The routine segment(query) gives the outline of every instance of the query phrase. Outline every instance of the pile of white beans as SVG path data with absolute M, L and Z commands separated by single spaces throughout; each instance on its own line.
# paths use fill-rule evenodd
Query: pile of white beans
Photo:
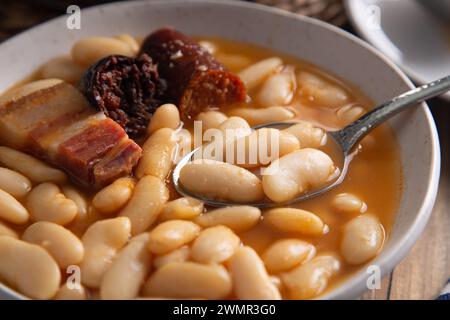
M 173 196 L 168 178 L 174 165 L 174 155 L 181 149 L 192 145 L 193 138 L 189 130 L 182 130 L 177 106 L 166 104 L 158 108 L 148 127 L 149 136 L 143 145 L 143 155 L 132 177 L 122 177 L 92 196 L 67 182 L 66 174 L 27 154 L 5 147 L 0 148 L 0 281 L 28 297 L 35 299 L 133 299 L 137 298 L 264 299 L 307 299 L 317 297 L 342 270 L 343 266 L 363 264 L 377 255 L 384 241 L 384 230 L 376 215 L 369 213 L 363 200 L 348 192 L 337 195 L 330 204 L 336 214 L 350 217 L 341 232 L 340 250 L 333 252 L 321 251 L 312 241 L 325 236 L 333 226 L 325 224 L 319 215 L 299 208 L 281 207 L 263 211 L 250 205 L 236 206 L 217 209 L 205 208 L 202 202 L 192 198 Z M 231 201 L 250 202 L 267 197 L 276 202 L 289 200 L 308 189 L 323 184 L 335 170 L 332 159 L 319 149 L 325 142 L 323 130 L 305 120 L 280 132 L 280 158 L 270 160 L 278 165 L 278 171 L 261 179 L 250 171 L 256 166 L 237 165 L 210 159 L 191 162 L 182 170 L 181 179 L 186 187 L 198 193 Z M 288 105 L 297 90 L 323 106 L 347 104 L 349 97 L 344 90 L 314 75 L 301 72 L 297 74 L 279 58 L 270 58 L 246 67 L 245 57 L 228 56 L 223 59 L 247 68 L 238 73 L 261 108 L 234 108 L 225 113 L 217 111 L 205 111 L 197 116 L 204 129 L 215 128 L 220 130 L 245 128 L 266 122 L 291 120 L 298 115 Z M 41 69 L 41 78 L 59 78 L 72 83 L 77 81 L 79 66 L 86 66 L 104 56 L 113 53 L 133 55 L 138 49 L 137 43 L 131 36 L 123 35 L 115 38 L 89 38 L 78 41 L 72 49 L 72 57 L 52 60 Z M 242 241 L 240 234 L 262 225 L 285 236 L 258 251 Z M 364 111 L 348 108 L 340 113 L 350 120 Z M 79 283 L 68 282 L 73 270 L 80 270 Z M 214 44 L 205 42 L 205 46 L 214 52 Z

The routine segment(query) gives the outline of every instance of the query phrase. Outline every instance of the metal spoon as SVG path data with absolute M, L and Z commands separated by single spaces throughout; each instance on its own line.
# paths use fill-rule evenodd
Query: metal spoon
M 267 201 L 247 203 L 239 203 L 210 199 L 192 193 L 184 189 L 179 180 L 181 169 L 191 160 L 193 156 L 200 148 L 195 149 L 180 160 L 173 172 L 172 178 L 175 188 L 181 195 L 195 198 L 201 200 L 207 205 L 217 207 L 236 205 L 251 205 L 256 207 L 265 208 L 290 205 L 296 203 L 307 200 L 320 195 L 334 188 L 343 182 L 347 173 L 350 163 L 354 155 L 355 146 L 373 129 L 398 113 L 405 110 L 409 107 L 414 106 L 418 103 L 447 92 L 450 88 L 450 76 L 443 78 L 411 90 L 396 97 L 365 114 L 358 119 L 341 130 L 327 132 L 329 140 L 335 143 L 337 149 L 342 153 L 342 166 L 340 169 L 340 174 L 328 185 L 322 188 L 301 195 L 292 200 L 282 203 L 278 203 Z M 272 122 L 252 128 L 257 129 L 265 127 L 284 127 L 295 124 L 295 122 Z

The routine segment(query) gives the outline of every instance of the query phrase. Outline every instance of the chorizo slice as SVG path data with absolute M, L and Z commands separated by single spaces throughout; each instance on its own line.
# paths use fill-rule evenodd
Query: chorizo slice
M 167 86 L 165 97 L 167 101 L 176 104 L 180 110 L 182 121 L 192 121 L 198 113 L 206 109 L 216 109 L 232 103 L 245 101 L 246 97 L 246 91 L 243 83 L 238 76 L 230 72 L 205 49 L 191 38 L 171 28 L 162 28 L 149 35 L 142 44 L 141 53 L 147 53 L 157 65 L 159 74 L 166 82 Z

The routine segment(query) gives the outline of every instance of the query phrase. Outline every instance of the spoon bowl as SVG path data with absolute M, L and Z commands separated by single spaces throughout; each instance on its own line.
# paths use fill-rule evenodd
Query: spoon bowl
M 341 164 L 338 168 L 338 172 L 330 179 L 329 183 L 321 188 L 309 191 L 285 202 L 278 202 L 266 201 L 247 203 L 239 203 L 208 198 L 188 191 L 184 188 L 180 182 L 180 173 L 184 166 L 191 161 L 196 153 L 201 147 L 195 149 L 181 159 L 175 168 L 172 175 L 173 183 L 177 192 L 184 196 L 188 196 L 202 201 L 207 205 L 215 207 L 222 207 L 234 205 L 251 205 L 260 208 L 267 208 L 291 205 L 297 203 L 319 196 L 329 191 L 342 183 L 345 178 L 352 159 L 358 152 L 356 147 L 361 140 L 372 130 L 380 124 L 402 111 L 421 102 L 444 93 L 450 90 L 450 76 L 443 78 L 417 88 L 411 90 L 398 96 L 367 113 L 341 130 L 327 132 L 327 141 L 332 141 L 341 155 Z M 254 130 L 262 128 L 284 128 L 288 126 L 296 124 L 296 122 L 272 122 L 256 126 L 252 128 Z
M 291 205 L 299 202 L 308 200 L 320 195 L 340 185 L 344 180 L 348 170 L 351 161 L 357 153 L 357 150 L 341 158 L 340 163 L 337 167 L 336 171 L 330 179 L 328 184 L 323 187 L 301 195 L 289 201 L 283 202 L 273 202 L 268 199 L 258 202 L 248 202 L 242 203 L 225 201 L 216 199 L 211 199 L 191 192 L 183 187 L 180 181 L 180 173 L 183 167 L 192 160 L 196 154 L 202 148 L 198 147 L 182 158 L 174 169 L 172 175 L 173 183 L 177 192 L 184 196 L 195 198 L 201 201 L 206 205 L 214 207 L 223 207 L 233 205 L 251 205 L 260 208 L 268 208 Z M 271 122 L 253 127 L 252 130 L 256 130 L 262 128 L 277 128 L 282 129 L 297 124 L 298 122 L 293 121 L 289 122 Z M 335 138 L 332 132 L 327 132 L 327 143 L 332 145 L 341 154 L 343 154 L 340 146 L 338 142 Z

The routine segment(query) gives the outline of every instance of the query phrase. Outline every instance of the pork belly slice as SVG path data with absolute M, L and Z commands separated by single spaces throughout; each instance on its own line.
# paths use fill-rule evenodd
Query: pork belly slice
M 62 143 L 79 134 L 91 126 L 94 126 L 107 118 L 101 111 L 96 113 L 90 108 L 75 114 L 69 114 L 62 116 L 50 123 L 35 128 L 30 134 L 29 148 L 33 153 L 42 155 L 42 157 L 46 157 L 53 161 L 55 161 L 59 147 Z
M 142 153 L 142 149 L 132 139 L 123 139 L 122 143 L 108 153 L 102 160 L 95 164 L 92 175 L 96 182 L 96 186 L 99 187 L 110 183 L 119 177 L 129 174 L 133 168 L 138 162 Z
M 74 86 L 62 82 L 52 86 L 38 90 L 17 99 L 8 100 L 0 106 L 0 144 L 6 145 L 18 149 L 24 149 L 29 141 L 29 134 L 35 129 L 41 126 L 45 126 L 52 122 L 56 119 L 67 114 L 73 114 L 90 108 L 87 102 Z
M 17 86 L 9 89 L 0 96 L 0 115 L 3 108 L 6 107 L 5 102 L 11 102 L 19 100 L 21 98 L 37 91 L 51 87 L 57 84 L 63 83 L 63 81 L 59 79 L 44 79 L 42 80 L 34 81 L 21 86 Z
M 31 154 L 60 168 L 67 172 L 73 180 L 84 186 L 91 188 L 101 187 L 119 177 L 129 175 L 141 156 L 142 149 L 133 141 L 129 138 L 123 128 L 115 122 L 90 106 L 83 96 L 74 86 L 61 82 L 57 82 L 47 88 L 41 84 L 37 85 L 32 83 L 31 88 L 19 90 L 17 94 L 13 94 L 10 99 L 5 98 L 0 99 L 0 143 Z
M 106 154 L 117 145 L 120 144 L 123 138 L 129 140 L 125 132 L 122 127 L 109 118 L 90 126 L 80 133 L 63 142 L 59 145 L 56 157 L 56 162 L 65 169 L 70 171 L 76 179 L 88 185 L 96 184 L 95 178 L 91 173 L 96 162 L 101 161 Z

